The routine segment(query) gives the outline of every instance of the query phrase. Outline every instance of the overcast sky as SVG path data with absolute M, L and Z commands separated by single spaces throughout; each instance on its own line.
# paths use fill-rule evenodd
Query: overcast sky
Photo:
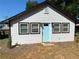
M 26 4 L 26 2 L 29 0 L 0 0 L 0 21 L 4 20 L 6 18 L 11 17 L 25 10 Z M 36 0 L 40 3 L 45 0 Z

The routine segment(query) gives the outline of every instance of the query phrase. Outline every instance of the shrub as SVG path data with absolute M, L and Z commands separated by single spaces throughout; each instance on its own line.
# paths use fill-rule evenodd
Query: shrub
M 75 40 L 78 44 L 79 42 L 79 35 L 76 35 Z
M 0 35 L 0 39 L 2 39 L 9 38 L 9 35 Z

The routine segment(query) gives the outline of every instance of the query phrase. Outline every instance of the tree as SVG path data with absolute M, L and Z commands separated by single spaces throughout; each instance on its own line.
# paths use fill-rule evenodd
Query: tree
M 76 4 L 74 3 L 75 4 L 71 4 L 65 7 L 65 10 L 71 14 L 72 15 L 76 16 L 77 11 L 76 8 Z
M 56 6 L 62 10 L 63 10 L 70 13 L 72 15 L 74 15 L 74 18 L 77 14 L 77 4 L 79 1 L 79 0 L 56 0 L 55 2 L 55 6 Z
M 33 0 L 29 0 L 26 5 L 26 9 L 32 9 L 34 7 L 38 4 L 37 1 Z
M 71 0 L 73 1 L 69 0 L 67 3 L 67 5 L 65 7 L 65 11 L 70 12 L 72 16 L 73 15 L 75 18 L 77 14 L 77 1 L 75 0 Z

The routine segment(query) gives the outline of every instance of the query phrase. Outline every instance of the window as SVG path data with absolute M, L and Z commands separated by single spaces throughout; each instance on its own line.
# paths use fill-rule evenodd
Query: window
M 54 33 L 59 33 L 60 32 L 60 28 L 61 24 L 59 23 L 54 23 L 52 24 L 53 32 Z
M 69 29 L 70 25 L 69 23 L 53 23 L 52 26 L 53 33 L 69 33 L 70 27 Z
M 66 32 L 64 33 L 69 32 L 69 23 L 62 23 L 62 32 Z
M 44 26 L 48 26 L 48 23 L 45 23 Z
M 23 23 L 19 23 L 19 33 L 22 34 L 28 34 L 29 33 L 28 30 L 28 23 L 21 22 Z
M 40 32 L 39 33 L 40 27 L 39 29 L 39 24 L 35 23 L 31 23 L 31 33 L 34 34 L 39 34 Z

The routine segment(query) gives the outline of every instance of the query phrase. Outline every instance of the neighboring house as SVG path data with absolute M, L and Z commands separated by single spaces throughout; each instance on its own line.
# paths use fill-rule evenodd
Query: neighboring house
M 9 28 L 8 24 L 0 23 L 0 35 L 9 35 Z
M 15 45 L 16 43 L 19 44 L 29 44 L 38 43 L 53 42 L 61 42 L 74 41 L 75 29 L 75 21 L 73 20 L 76 20 L 72 17 L 66 14 L 62 11 L 57 8 L 53 5 L 52 5 L 48 2 L 45 1 L 41 3 L 37 5 L 37 6 L 30 10 L 31 9 L 27 10 L 26 10 L 17 15 L 14 16 L 6 20 L 9 20 L 10 29 L 11 35 L 12 45 Z

